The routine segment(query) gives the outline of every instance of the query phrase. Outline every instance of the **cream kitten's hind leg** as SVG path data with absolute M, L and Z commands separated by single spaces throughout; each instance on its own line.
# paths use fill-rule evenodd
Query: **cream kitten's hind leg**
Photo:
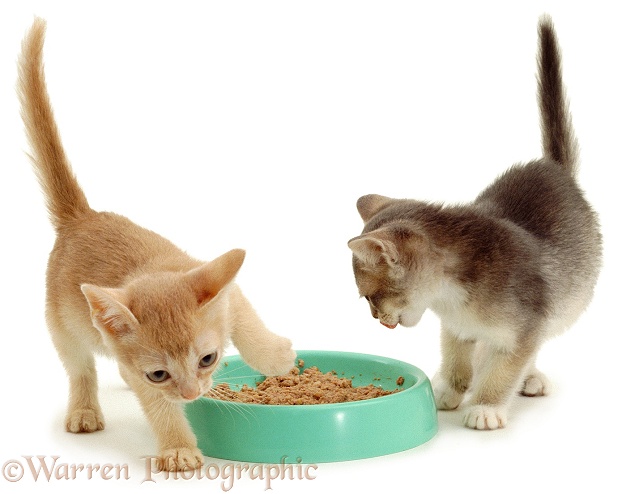
M 55 327 L 51 327 L 52 338 L 60 358 L 65 368 L 69 378 L 69 400 L 66 421 L 66 430 L 73 433 L 92 432 L 104 429 L 104 421 L 97 395 L 98 391 L 97 376 L 94 357 L 91 351 L 63 332 Z
M 75 433 L 84 432 L 92 432 L 104 429 L 104 423 L 103 414 L 99 405 L 97 395 L 97 379 L 94 360 L 91 356 L 89 363 L 85 362 L 85 367 L 76 372 L 70 372 L 69 378 L 70 386 L 70 396 L 66 422 L 66 427 L 67 431 Z
M 267 376 L 285 374 L 295 365 L 296 352 L 292 348 L 292 344 L 289 339 L 275 334 L 267 329 L 251 305 L 238 287 L 233 286 L 231 296 L 231 302 L 234 315 L 233 328 L 231 338 L 233 343 L 239 351 L 241 356 L 248 365 Z

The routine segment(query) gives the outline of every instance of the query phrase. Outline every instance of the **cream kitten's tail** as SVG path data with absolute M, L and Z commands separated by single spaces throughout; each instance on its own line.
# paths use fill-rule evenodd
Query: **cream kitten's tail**
M 540 50 L 538 58 L 538 74 L 539 104 L 541 117 L 542 141 L 544 156 L 557 162 L 574 176 L 578 168 L 579 150 L 578 142 L 575 136 L 562 80 L 561 61 L 560 51 L 552 20 L 547 14 L 540 18 L 539 27 Z
M 22 116 L 31 148 L 34 167 L 46 197 L 47 206 L 54 227 L 58 230 L 73 220 L 90 210 L 89 204 L 72 171 L 63 149 L 59 133 L 54 118 L 46 87 L 43 67 L 42 54 L 46 24 L 44 20 L 36 18 L 32 27 L 22 43 L 22 51 L 19 61 L 19 70 L 18 91 L 22 108 Z

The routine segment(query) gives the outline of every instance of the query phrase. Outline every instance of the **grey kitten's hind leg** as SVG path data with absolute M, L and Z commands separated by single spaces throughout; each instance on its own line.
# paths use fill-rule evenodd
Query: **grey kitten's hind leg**
M 492 430 L 505 427 L 507 420 L 507 413 L 510 402 L 518 389 L 523 385 L 526 369 L 530 369 L 537 353 L 539 345 L 534 331 L 510 348 L 501 348 L 490 345 L 487 346 L 487 354 L 481 359 L 482 367 L 479 371 L 473 387 L 473 393 L 463 419 L 464 425 L 470 428 L 481 430 Z
M 534 363 L 532 363 L 525 375 L 520 393 L 522 396 L 532 397 L 545 396 L 549 394 L 550 388 L 550 384 L 548 378 L 540 371 L 536 368 Z

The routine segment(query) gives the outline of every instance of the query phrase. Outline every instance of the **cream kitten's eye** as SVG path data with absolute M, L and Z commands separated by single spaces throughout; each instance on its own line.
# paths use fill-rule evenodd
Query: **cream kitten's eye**
M 159 370 L 152 372 L 148 372 L 146 375 L 149 380 L 155 383 L 160 383 L 166 381 L 170 376 L 170 375 L 167 371 L 163 370 Z
M 214 363 L 217 357 L 217 353 L 214 352 L 205 356 L 200 360 L 199 365 L 201 367 L 208 367 Z

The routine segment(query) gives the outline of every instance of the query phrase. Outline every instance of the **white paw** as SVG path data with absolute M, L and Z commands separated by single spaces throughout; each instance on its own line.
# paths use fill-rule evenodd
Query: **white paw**
M 432 380 L 433 392 L 437 409 L 442 410 L 454 410 L 459 406 L 463 399 L 463 394 L 458 392 L 448 385 L 445 379 L 444 379 L 437 373 Z
M 265 349 L 253 354 L 252 361 L 246 362 L 265 376 L 272 376 L 287 374 L 295 365 L 296 353 L 292 347 L 292 342 L 287 338 L 276 335 L 272 335 L 272 339 L 268 345 L 265 345 Z
M 528 397 L 545 396 L 549 394 L 550 384 L 545 375 L 539 371 L 536 370 L 529 373 L 525 378 L 521 394 Z
M 463 419 L 463 424 L 467 427 L 479 430 L 495 430 L 500 428 L 504 428 L 507 422 L 507 410 L 503 407 L 499 407 L 480 405 L 472 405 L 467 410 Z

